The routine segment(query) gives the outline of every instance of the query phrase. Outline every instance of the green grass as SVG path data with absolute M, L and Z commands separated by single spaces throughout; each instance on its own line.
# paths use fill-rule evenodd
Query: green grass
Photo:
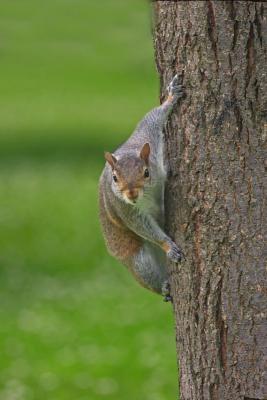
M 176 371 L 175 346 L 171 307 L 163 303 L 159 297 L 139 287 L 125 268 L 107 254 L 101 235 L 97 214 L 97 180 L 103 166 L 103 151 L 113 149 L 127 137 L 143 114 L 158 102 L 157 78 L 154 67 L 152 40 L 150 36 L 150 11 L 147 3 L 140 0 L 107 0 L 99 2 L 82 0 L 57 0 L 44 2 L 31 0 L 1 1 L 0 8 L 0 77 L 0 305 L 0 400 L 96 400 L 101 399 L 158 400 L 176 397 Z

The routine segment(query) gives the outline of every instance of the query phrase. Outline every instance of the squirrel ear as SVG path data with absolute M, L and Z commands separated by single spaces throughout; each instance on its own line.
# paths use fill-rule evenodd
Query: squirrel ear
M 105 152 L 104 155 L 106 160 L 110 165 L 112 168 L 113 170 L 114 168 L 114 167 L 117 161 L 116 157 L 112 154 L 108 152 Z
M 144 160 L 147 164 L 148 162 L 150 151 L 150 147 L 149 143 L 145 143 L 142 148 L 140 154 L 140 158 Z

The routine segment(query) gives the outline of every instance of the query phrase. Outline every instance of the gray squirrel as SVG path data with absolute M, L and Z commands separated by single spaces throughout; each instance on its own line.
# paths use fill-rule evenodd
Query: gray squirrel
M 180 76 L 175 75 L 168 87 L 168 97 L 163 104 L 147 113 L 128 140 L 113 153 L 105 152 L 105 158 L 107 162 L 100 178 L 99 191 L 99 198 L 100 220 L 105 241 L 110 254 L 123 263 L 131 272 L 141 285 L 155 292 L 163 295 L 166 301 L 171 300 L 169 289 L 166 265 L 166 256 L 175 263 L 181 262 L 182 252 L 172 240 L 164 231 L 164 186 L 167 174 L 163 148 L 163 129 L 169 115 L 177 101 L 184 96 L 184 88 L 180 81 Z

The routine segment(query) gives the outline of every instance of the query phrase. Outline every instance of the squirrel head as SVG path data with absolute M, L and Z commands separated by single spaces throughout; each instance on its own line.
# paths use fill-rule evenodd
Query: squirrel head
M 150 147 L 149 143 L 145 143 L 137 155 L 130 154 L 121 156 L 117 159 L 113 154 L 106 152 L 105 154 L 105 158 L 112 170 L 112 189 L 115 195 L 127 203 L 132 205 L 137 203 L 138 199 L 143 197 L 146 187 L 150 185 L 151 180 L 149 162 Z

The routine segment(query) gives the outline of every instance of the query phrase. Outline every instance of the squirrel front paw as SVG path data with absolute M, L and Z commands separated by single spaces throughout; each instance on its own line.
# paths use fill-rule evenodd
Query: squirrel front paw
M 176 263 L 177 263 L 181 262 L 183 255 L 182 251 L 180 250 L 174 242 L 170 242 L 169 245 L 169 249 L 166 253 L 168 258 L 172 261 Z
M 176 74 L 172 80 L 167 88 L 169 98 L 172 100 L 176 100 L 175 101 L 185 96 L 185 89 L 183 85 L 181 84 L 182 76 L 183 75 L 178 75 Z

